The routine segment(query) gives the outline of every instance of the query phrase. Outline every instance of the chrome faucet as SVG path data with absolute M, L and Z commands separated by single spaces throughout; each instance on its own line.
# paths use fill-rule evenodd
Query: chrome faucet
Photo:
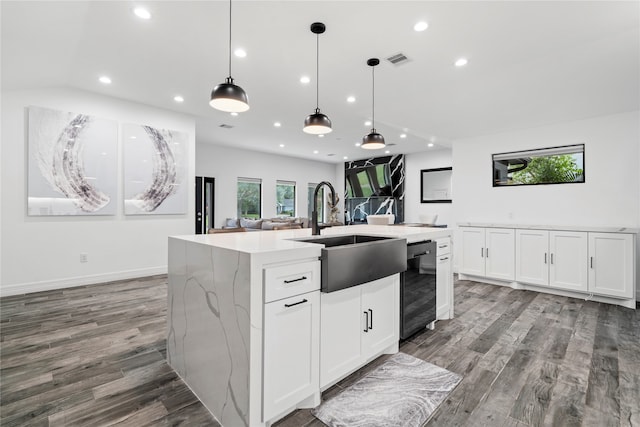
M 317 210 L 317 195 L 321 187 L 324 185 L 328 186 L 331 192 L 332 204 L 334 207 L 336 204 L 336 200 L 334 187 L 330 183 L 326 181 L 321 181 L 315 188 L 313 196 L 313 209 L 311 221 L 312 227 L 312 235 L 320 235 L 320 229 L 318 225 Z

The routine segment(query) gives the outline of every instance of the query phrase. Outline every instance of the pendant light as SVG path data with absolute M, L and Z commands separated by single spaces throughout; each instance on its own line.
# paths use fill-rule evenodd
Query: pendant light
M 314 22 L 310 28 L 312 33 L 316 34 L 317 38 L 316 49 L 317 56 L 316 67 L 316 106 L 315 113 L 309 115 L 305 120 L 303 130 L 306 133 L 318 135 L 329 133 L 332 131 L 331 125 L 332 127 L 331 121 L 326 115 L 321 113 L 319 107 L 319 34 L 324 33 L 326 28 L 324 24 L 319 22 Z
M 211 99 L 209 104 L 214 108 L 226 112 L 243 112 L 249 110 L 248 98 L 246 93 L 241 87 L 234 84 L 231 75 L 231 33 L 232 22 L 231 15 L 231 0 L 229 0 L 229 75 L 224 82 L 216 86 L 211 93 Z
M 383 136 L 376 131 L 375 126 L 375 76 L 374 72 L 375 68 L 379 63 L 379 58 L 370 58 L 367 62 L 367 66 L 371 66 L 372 70 L 372 127 L 371 131 L 368 135 L 364 136 L 361 144 L 361 148 L 366 149 L 380 149 L 385 147 L 385 141 Z

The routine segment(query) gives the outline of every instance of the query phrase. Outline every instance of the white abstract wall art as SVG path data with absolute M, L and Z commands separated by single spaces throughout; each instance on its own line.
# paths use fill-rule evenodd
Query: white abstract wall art
M 117 174 L 117 122 L 83 114 L 30 106 L 28 110 L 28 180 L 27 213 L 31 216 L 72 215 L 116 215 Z
M 126 215 L 163 214 L 185 214 L 187 210 L 187 195 L 188 191 L 186 180 L 188 164 L 187 150 L 188 146 L 188 133 L 173 130 L 157 129 L 150 126 L 131 124 L 124 124 L 123 129 L 124 171 L 124 211 Z

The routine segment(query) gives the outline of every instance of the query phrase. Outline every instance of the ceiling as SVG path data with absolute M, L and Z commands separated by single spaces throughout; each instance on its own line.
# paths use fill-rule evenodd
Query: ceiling
M 246 58 L 232 57 L 232 77 L 249 95 L 251 110 L 234 117 L 208 106 L 211 89 L 228 76 L 228 1 L 12 1 L 1 1 L 2 90 L 55 87 L 72 87 L 195 116 L 197 142 L 225 145 L 335 163 L 379 155 L 384 151 L 366 151 L 354 146 L 370 129 L 364 123 L 372 114 L 372 77 L 366 59 L 377 56 L 382 61 L 375 71 L 375 127 L 386 139 L 390 153 L 408 153 L 448 147 L 454 139 L 483 135 L 640 109 L 640 1 L 267 1 L 233 1 L 233 46 L 246 49 Z M 326 24 L 327 31 L 320 36 L 319 108 L 332 119 L 334 131 L 323 138 L 302 133 L 303 120 L 316 109 L 316 37 L 308 27 L 317 20 Z M 150 20 L 141 20 L 131 12 L 135 5 L 143 5 L 153 14 Z M 403 52 L 410 60 L 402 65 L 393 65 L 384 58 Z M 417 21 L 428 21 L 428 30 L 418 33 L 412 28 Z M 100 75 L 108 75 L 113 83 L 105 86 L 97 81 Z M 466 67 L 453 66 L 460 56 L 469 59 Z M 312 79 L 306 86 L 299 81 L 304 74 Z M 185 101 L 177 104 L 172 98 L 179 93 Z M 355 96 L 356 102 L 347 103 L 347 96 Z

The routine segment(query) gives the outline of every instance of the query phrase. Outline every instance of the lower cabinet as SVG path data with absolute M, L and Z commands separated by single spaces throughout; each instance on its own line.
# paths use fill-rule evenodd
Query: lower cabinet
M 589 236 L 589 291 L 595 294 L 607 295 L 624 298 L 633 298 L 635 285 L 635 247 L 634 236 L 630 234 L 599 233 L 591 232 Z
M 502 280 L 514 280 L 514 230 L 505 228 L 460 227 L 460 234 L 461 239 L 460 248 L 460 273 Z
M 365 364 L 390 347 L 397 344 L 399 339 L 399 276 L 398 274 L 335 292 L 321 294 L 320 373 L 320 387 L 324 387 L 333 383 Z
M 264 341 L 263 420 L 269 420 L 319 390 L 319 376 L 318 372 L 319 358 L 320 291 L 314 291 L 303 294 L 271 302 L 264 305 Z
M 450 248 L 451 242 L 449 238 L 437 240 L 436 276 L 436 320 L 453 318 L 453 279 L 451 261 L 451 252 Z

